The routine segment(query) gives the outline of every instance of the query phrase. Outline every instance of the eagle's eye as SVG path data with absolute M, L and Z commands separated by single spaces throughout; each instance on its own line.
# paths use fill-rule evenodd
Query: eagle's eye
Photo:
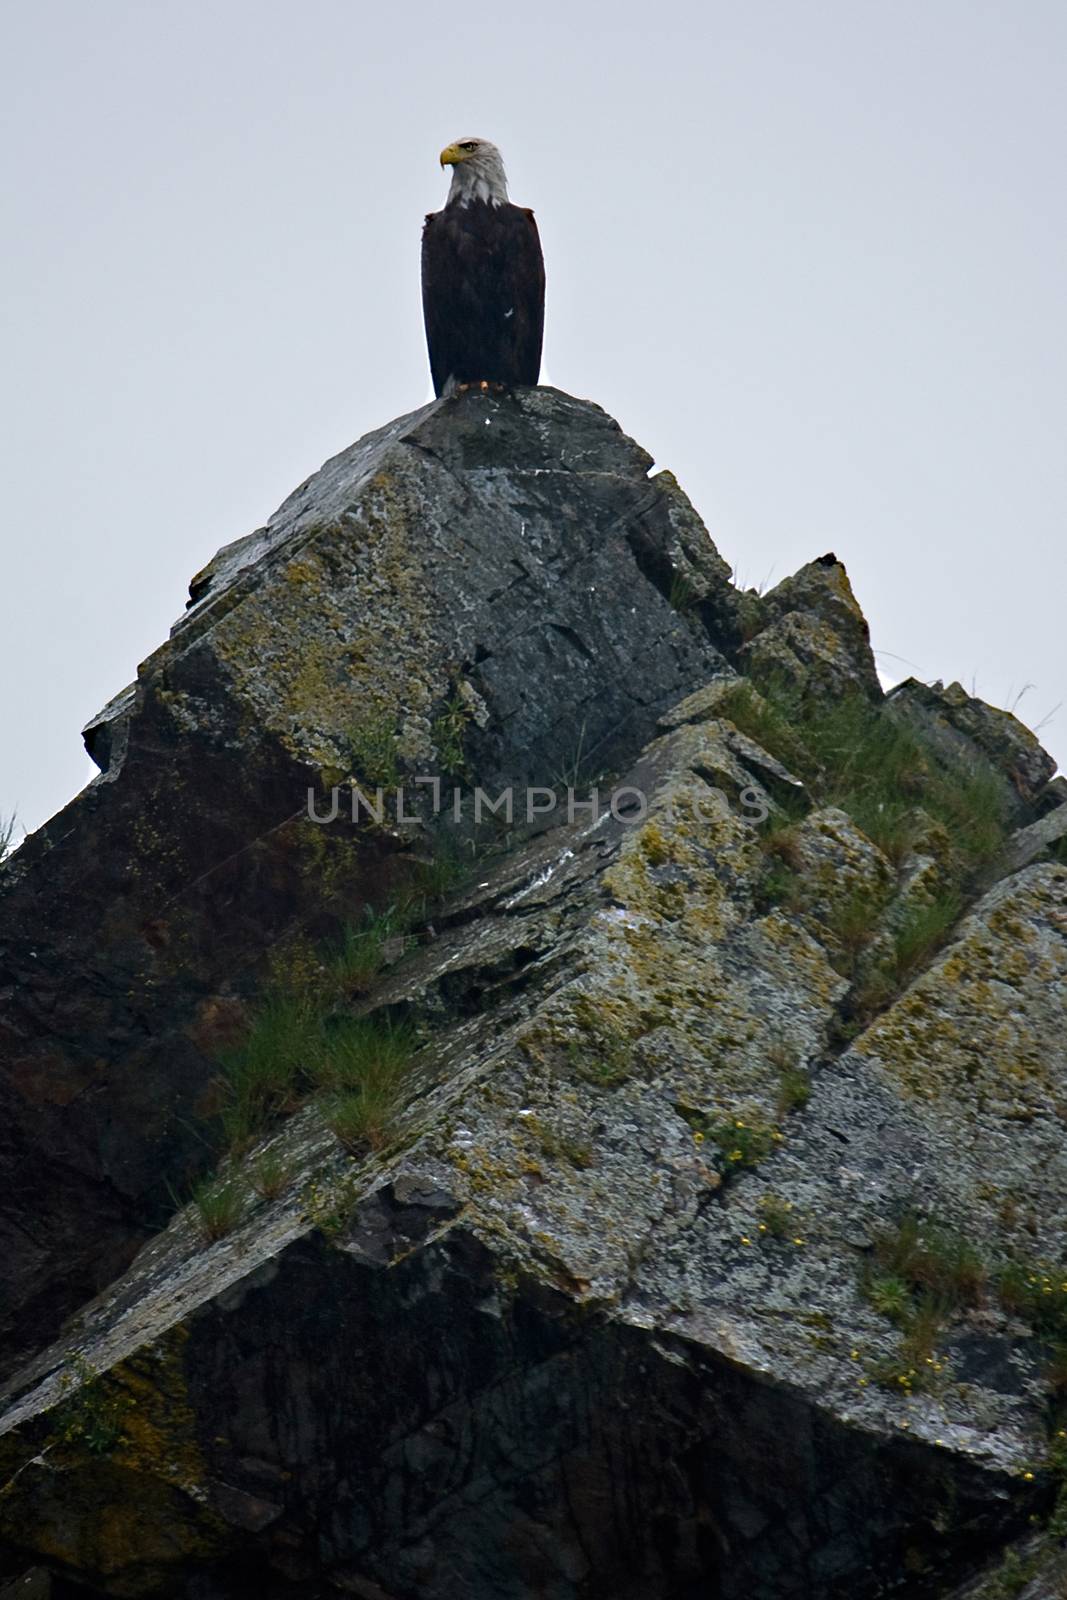
M 470 152 L 478 148 L 476 141 L 461 141 L 459 147 L 464 150 Z

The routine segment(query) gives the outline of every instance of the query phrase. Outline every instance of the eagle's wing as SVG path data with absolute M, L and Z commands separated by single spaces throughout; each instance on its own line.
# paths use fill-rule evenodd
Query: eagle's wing
M 468 206 L 453 206 L 427 216 L 422 243 L 422 284 L 424 317 L 435 393 L 441 394 L 450 378 L 458 382 L 492 381 L 508 384 L 536 384 L 539 373 L 543 329 L 544 269 L 537 229 L 532 212 L 516 206 L 475 203 Z
M 510 253 L 512 268 L 509 277 L 514 326 L 512 333 L 516 376 L 512 381 L 526 385 L 536 385 L 539 379 L 543 339 L 545 288 L 545 272 L 539 235 L 533 211 L 525 208 L 509 207 L 516 215 L 512 222 L 514 246 Z

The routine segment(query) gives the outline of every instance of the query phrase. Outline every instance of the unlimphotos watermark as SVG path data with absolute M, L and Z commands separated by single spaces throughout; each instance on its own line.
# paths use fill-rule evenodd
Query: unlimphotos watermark
M 410 784 L 387 788 L 379 786 L 369 792 L 355 784 L 330 788 L 327 808 L 314 788 L 307 789 L 307 817 L 317 824 L 330 824 L 344 814 L 357 824 L 363 817 L 381 824 L 387 819 L 399 824 L 414 822 L 425 816 L 427 799 L 434 817 L 449 813 L 457 824 L 472 819 L 476 825 L 489 820 L 510 826 L 565 819 L 570 826 L 581 819 L 594 826 L 610 818 L 624 826 L 640 825 L 649 814 L 649 798 L 640 787 L 629 785 L 603 790 L 596 786 L 581 794 L 573 787 L 560 788 L 533 785 L 505 786 L 494 794 L 478 785 L 469 791 L 456 786 L 446 787 L 438 776 L 421 775 L 411 778 Z M 731 805 L 722 789 L 693 787 L 684 794 L 688 814 L 711 821 Z M 753 786 L 740 789 L 736 801 L 744 820 L 756 826 L 766 821 L 772 809 L 764 792 Z M 670 798 L 661 809 L 668 819 L 673 808 Z

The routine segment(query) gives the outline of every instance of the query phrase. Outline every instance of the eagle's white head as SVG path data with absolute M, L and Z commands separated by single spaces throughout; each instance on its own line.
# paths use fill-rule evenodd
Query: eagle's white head
M 494 144 L 482 138 L 468 137 L 454 142 L 441 151 L 440 162 L 442 167 L 449 166 L 453 168 L 451 184 L 446 204 L 466 205 L 475 200 L 487 201 L 495 206 L 508 203 L 506 175 L 500 152 Z

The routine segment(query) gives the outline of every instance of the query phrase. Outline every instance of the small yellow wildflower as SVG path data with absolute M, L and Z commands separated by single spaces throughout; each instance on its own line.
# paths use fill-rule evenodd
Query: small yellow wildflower
M 794 1245 L 799 1246 L 803 1246 L 806 1242 L 803 1237 L 794 1237 L 793 1241 Z
M 738 1148 L 729 1153 L 728 1158 L 731 1162 L 740 1162 L 742 1159 L 742 1152 Z
M 693 1133 L 694 1143 L 700 1144 L 704 1142 L 705 1137 L 704 1133 L 698 1130 Z
M 742 1244 L 747 1246 L 751 1244 L 751 1240 L 749 1236 L 741 1236 L 740 1241 Z

